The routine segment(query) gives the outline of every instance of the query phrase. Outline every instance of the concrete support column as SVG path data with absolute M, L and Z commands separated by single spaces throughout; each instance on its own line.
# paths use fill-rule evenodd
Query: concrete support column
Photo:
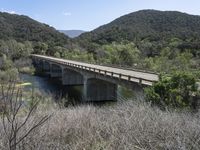
M 50 72 L 51 65 L 52 64 L 46 61 L 43 61 L 43 68 L 45 72 Z
M 55 64 L 51 64 L 50 71 L 50 73 L 51 77 L 60 78 L 62 77 L 62 70 L 63 72 L 62 66 L 57 65 Z
M 46 61 L 43 61 L 43 71 L 44 75 L 50 76 L 51 74 L 51 63 Z
M 106 101 L 113 100 L 113 101 L 117 100 L 117 84 L 112 83 L 105 81 L 93 78 L 91 79 L 84 80 L 84 97 L 86 101 Z
M 82 85 L 84 84 L 83 77 L 84 79 L 83 75 L 82 75 L 79 73 L 75 71 L 65 68 L 66 69 L 63 69 L 62 77 L 62 81 L 63 85 Z
M 84 80 L 83 89 L 83 96 L 82 100 L 84 101 L 88 101 L 87 96 L 87 83 L 88 79 L 87 76 L 84 76 Z

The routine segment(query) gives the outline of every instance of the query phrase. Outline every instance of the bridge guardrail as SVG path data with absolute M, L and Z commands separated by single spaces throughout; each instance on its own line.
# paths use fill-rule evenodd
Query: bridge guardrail
M 147 82 L 153 84 L 151 83 L 158 81 L 156 80 L 151 80 L 140 78 L 133 76 L 127 75 L 120 73 L 114 73 L 114 72 L 101 69 L 93 68 L 94 67 L 89 67 L 84 65 L 80 65 L 71 63 L 65 62 L 58 60 L 53 60 L 49 58 L 39 56 L 35 55 L 33 55 L 31 56 L 37 57 L 48 60 L 48 61 L 64 65 L 67 65 L 73 67 L 79 68 L 85 70 L 94 72 L 104 75 L 120 79 L 127 80 L 125 81 L 138 82 L 139 84 L 143 84 L 143 82 L 141 81 Z M 133 70 L 134 71 L 142 72 L 143 71 Z M 149 72 L 144 72 L 147 73 Z M 136 80 L 138 81 L 135 81 Z
M 159 75 L 159 73 L 153 71 L 147 70 L 143 70 L 135 68 L 133 68 L 126 66 L 119 66 L 115 65 L 103 64 L 97 64 L 95 65 L 110 67 L 120 69 L 124 69 L 132 71 L 136 71 L 146 73 Z

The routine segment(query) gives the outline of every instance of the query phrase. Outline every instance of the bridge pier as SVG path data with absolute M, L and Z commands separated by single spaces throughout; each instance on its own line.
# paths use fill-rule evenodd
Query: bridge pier
M 117 99 L 117 84 L 112 83 L 105 81 L 93 78 L 88 78 L 90 79 L 85 78 L 84 81 L 84 101 L 116 101 Z
M 50 76 L 54 78 L 62 78 L 62 74 L 63 70 L 62 66 L 57 65 L 52 63 L 50 69 Z
M 43 71 L 45 75 L 50 76 L 51 74 L 51 63 L 47 62 L 48 61 L 43 61 Z
M 83 85 L 84 83 L 83 75 L 82 75 L 79 73 L 75 71 L 71 70 L 67 68 L 65 68 L 63 69 L 62 78 L 62 84 L 65 85 Z

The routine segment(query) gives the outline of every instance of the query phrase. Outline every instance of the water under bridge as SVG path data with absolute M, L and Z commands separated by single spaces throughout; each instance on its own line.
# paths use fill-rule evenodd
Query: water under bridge
M 84 92 L 83 93 L 83 101 L 100 101 L 113 100 L 117 100 L 117 91 L 118 85 L 122 85 L 132 89 L 138 96 L 144 95 L 143 92 L 144 87 L 150 86 L 155 82 L 159 80 L 158 75 L 154 73 L 140 70 L 128 69 L 118 68 L 86 63 L 69 60 L 40 55 L 31 55 L 35 68 L 39 71 L 44 73 L 52 78 L 59 78 L 62 82 L 63 85 L 73 86 L 76 85 L 83 85 Z

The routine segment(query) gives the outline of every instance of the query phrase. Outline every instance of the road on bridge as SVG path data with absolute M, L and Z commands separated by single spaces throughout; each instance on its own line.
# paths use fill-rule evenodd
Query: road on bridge
M 52 61 L 57 63 L 60 64 L 68 63 L 73 64 L 76 66 L 84 66 L 90 68 L 94 68 L 98 70 L 101 70 L 106 71 L 110 73 L 113 73 L 113 76 L 118 77 L 116 76 L 120 74 L 123 76 L 119 77 L 125 80 L 128 80 L 128 77 L 131 76 L 131 81 L 135 82 L 139 82 L 138 79 L 140 79 L 142 80 L 142 84 L 147 85 L 152 85 L 152 83 L 158 81 L 159 79 L 158 75 L 157 74 L 143 71 L 136 70 L 124 69 L 112 67 L 105 66 L 80 62 L 69 60 L 68 60 L 57 58 L 47 56 L 39 55 L 35 55 L 33 54 L 32 56 L 46 60 Z M 94 72 L 96 72 L 95 69 Z M 135 76 L 135 80 L 134 78 Z M 130 78 L 129 79 L 130 81 Z

